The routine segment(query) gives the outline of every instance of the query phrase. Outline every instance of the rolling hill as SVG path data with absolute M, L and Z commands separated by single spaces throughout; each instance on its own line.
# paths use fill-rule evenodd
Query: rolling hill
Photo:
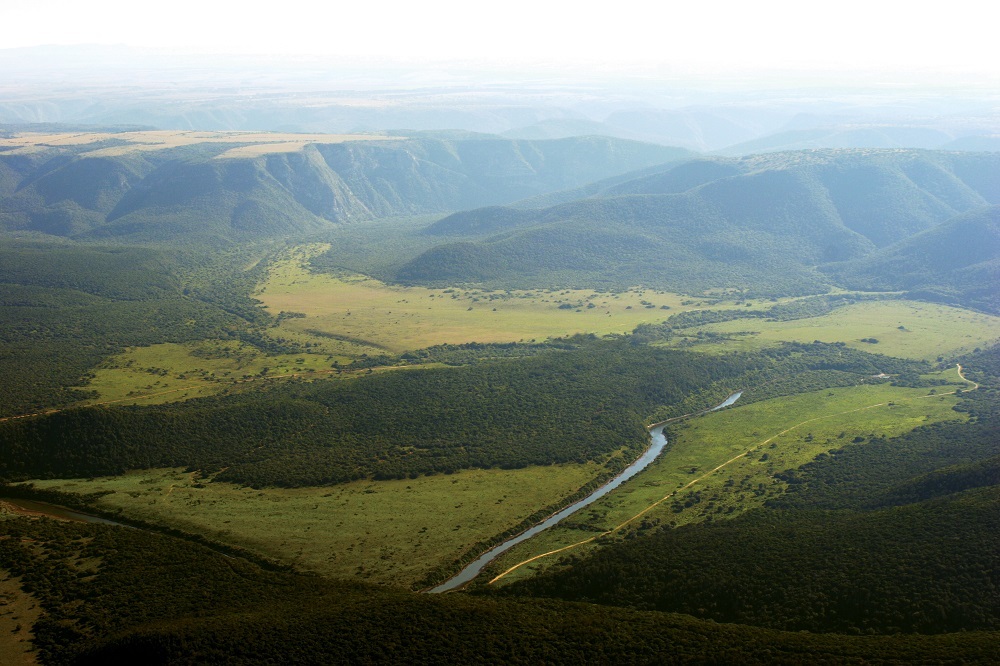
M 852 287 L 910 291 L 924 299 L 963 303 L 993 312 L 1000 311 L 1000 295 L 997 288 L 1000 283 L 1000 206 L 990 206 L 971 211 L 856 261 L 829 265 L 823 269 L 839 283 Z
M 700 159 L 653 171 L 631 180 L 617 180 L 577 190 L 579 198 L 540 209 L 522 205 L 466 211 L 444 218 L 424 231 L 445 241 L 401 267 L 396 278 L 409 283 L 478 282 L 526 285 L 571 284 L 621 285 L 640 284 L 695 293 L 712 288 L 740 288 L 764 295 L 819 292 L 830 279 L 814 269 L 820 264 L 860 260 L 900 240 L 930 229 L 960 214 L 1000 202 L 1000 155 L 910 151 L 845 150 L 778 153 L 735 159 Z
M 240 145 L 238 135 L 228 143 L 202 143 L 180 147 L 139 147 L 112 137 L 101 143 L 54 148 L 40 143 L 33 152 L 10 150 L 0 153 L 0 230 L 37 232 L 80 239 L 147 241 L 199 238 L 241 240 L 310 232 L 340 223 L 386 217 L 445 212 L 513 201 L 542 193 L 563 189 L 691 155 L 687 151 L 623 140 L 595 137 L 540 141 L 513 141 L 491 136 L 462 134 L 307 144 L 302 149 L 279 153 L 270 149 L 230 158 L 225 152 Z

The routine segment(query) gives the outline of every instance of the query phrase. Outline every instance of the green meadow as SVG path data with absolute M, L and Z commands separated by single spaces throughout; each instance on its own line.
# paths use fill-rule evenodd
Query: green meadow
M 460 287 L 439 289 L 393 285 L 359 274 L 337 276 L 309 271 L 308 260 L 328 247 L 323 244 L 295 246 L 271 264 L 267 278 L 253 294 L 273 316 L 285 315 L 266 334 L 296 343 L 306 351 L 295 354 L 269 354 L 241 342 L 213 340 L 132 348 L 94 368 L 86 388 L 99 394 L 86 404 L 121 403 L 155 404 L 217 393 L 240 382 L 291 376 L 329 377 L 334 363 L 344 364 L 364 355 L 393 354 L 445 343 L 533 341 L 582 333 L 607 334 L 629 333 L 639 324 L 660 322 L 673 314 L 697 309 L 738 310 L 748 305 L 739 301 L 711 301 L 661 291 L 638 289 L 615 293 L 576 289 L 500 291 Z M 817 317 L 779 322 L 756 319 L 740 319 L 686 329 L 669 344 L 694 345 L 695 349 L 716 353 L 758 348 L 783 342 L 839 341 L 859 349 L 901 357 L 931 360 L 972 350 L 1000 339 L 1000 318 L 950 306 L 909 301 L 887 300 L 859 302 Z
M 953 369 L 937 374 L 951 384 L 933 389 L 913 389 L 880 384 L 824 390 L 752 403 L 697 417 L 669 427 L 670 448 L 641 474 L 563 523 L 512 549 L 491 566 L 483 581 L 533 557 L 587 540 L 581 545 L 522 566 L 500 580 L 507 583 L 556 563 L 561 556 L 581 553 L 596 546 L 596 539 L 623 539 L 631 530 L 659 525 L 675 525 L 733 517 L 781 493 L 786 485 L 774 475 L 801 465 L 831 450 L 846 446 L 862 446 L 873 437 L 892 437 L 933 422 L 967 418 L 951 408 L 959 401 L 952 392 L 968 386 Z
M 445 343 L 532 341 L 583 333 L 628 333 L 640 323 L 661 321 L 672 313 L 706 306 L 705 301 L 655 290 L 636 290 L 619 293 L 600 293 L 588 290 L 495 291 L 476 289 L 433 289 L 392 285 L 358 274 L 334 276 L 309 271 L 307 260 L 327 247 L 322 244 L 295 247 L 271 265 L 267 278 L 253 294 L 280 322 L 265 334 L 298 344 L 305 351 L 294 354 L 270 354 L 238 341 L 208 340 L 183 344 L 169 343 L 128 349 L 92 370 L 86 387 L 99 395 L 84 404 L 158 404 L 218 393 L 239 383 L 294 376 L 321 378 L 341 376 L 330 371 L 334 363 L 345 364 L 364 355 L 399 353 Z M 715 304 L 717 308 L 738 307 L 734 304 Z
M 712 342 L 706 348 L 722 351 L 753 348 L 785 341 L 806 342 L 843 342 L 849 346 L 866 351 L 900 357 L 934 361 L 939 356 L 950 356 L 973 351 L 976 347 L 984 347 L 1000 339 L 1000 317 L 946 305 L 903 300 L 861 302 L 839 308 L 823 316 L 787 321 L 769 321 L 762 319 L 742 319 L 706 325 L 697 330 L 733 336 L 730 340 Z
M 218 482 L 208 482 L 180 469 L 142 470 L 110 478 L 34 481 L 36 486 L 80 493 L 112 491 L 98 501 L 99 508 L 121 511 L 123 515 L 198 533 L 211 539 L 240 546 L 329 577 L 362 579 L 383 584 L 411 586 L 437 567 L 448 565 L 476 544 L 514 527 L 541 508 L 559 503 L 597 475 L 600 468 L 590 463 L 508 470 L 468 470 L 449 475 L 424 476 L 411 480 L 361 481 L 329 487 L 260 490 Z
M 221 341 L 209 340 L 188 344 L 167 343 L 144 347 L 131 348 L 124 353 L 109 359 L 90 372 L 92 376 L 85 388 L 96 391 L 100 396 L 84 404 L 155 404 L 214 394 L 238 384 L 295 376 L 316 377 L 331 375 L 331 362 L 348 359 L 316 354 L 266 354 L 252 346 L 236 341 Z
M 706 307 L 704 300 L 661 291 L 641 289 L 615 293 L 578 289 L 495 290 L 468 288 L 437 289 L 392 285 L 358 274 L 336 276 L 308 271 L 308 259 L 326 248 L 322 245 L 297 247 L 272 266 L 267 280 L 254 295 L 272 314 L 295 312 L 306 316 L 285 319 L 279 327 L 280 334 L 293 339 L 310 340 L 331 353 L 356 354 L 378 349 L 400 352 L 446 343 L 527 341 L 584 333 L 606 334 L 631 332 L 639 323 L 658 322 L 676 312 Z M 711 306 L 725 309 L 737 307 L 734 303 Z

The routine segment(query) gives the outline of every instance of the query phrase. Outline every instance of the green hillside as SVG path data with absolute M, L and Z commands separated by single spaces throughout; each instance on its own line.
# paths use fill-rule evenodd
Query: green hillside
M 558 190 L 690 155 L 687 151 L 616 139 L 592 137 L 539 141 L 512 141 L 486 135 L 470 135 L 460 138 L 425 137 L 306 145 L 302 150 L 220 158 L 234 143 L 209 143 L 155 150 L 98 155 L 92 143 L 83 148 L 48 148 L 35 153 L 0 156 L 0 229 L 38 232 L 81 239 L 148 241 L 206 239 L 238 240 L 306 233 L 341 223 L 395 216 L 444 212 L 506 202 Z
M 822 292 L 828 279 L 814 270 L 817 265 L 836 261 L 859 260 L 892 243 L 941 224 L 956 215 L 1000 200 L 994 181 L 1000 181 L 1000 157 L 974 154 L 862 150 L 786 153 L 690 162 L 624 182 L 610 183 L 577 200 L 539 210 L 494 207 L 452 215 L 426 228 L 427 235 L 467 237 L 461 242 L 447 242 L 420 255 L 397 271 L 398 280 L 409 283 L 477 282 L 523 286 L 562 285 L 644 285 L 692 293 L 714 288 L 739 288 L 764 296 Z M 876 289 L 875 283 L 855 280 L 856 288 Z
M 992 312 L 1000 312 L 1000 205 L 975 210 L 956 217 L 936 227 L 910 237 L 859 260 L 823 267 L 833 280 L 848 287 L 887 290 L 907 290 L 924 299 L 962 303 Z
M 217 552 L 192 542 L 137 530 L 49 521 L 1 520 L 7 538 L 0 541 L 0 566 L 27 589 L 27 604 L 42 609 L 46 615 L 32 627 L 41 662 L 54 665 L 127 663 L 131 664 L 418 663 L 663 663 L 820 664 L 952 661 L 987 664 L 995 654 L 996 632 L 967 632 L 936 636 L 867 636 L 815 635 L 709 622 L 675 614 L 636 611 L 552 600 L 475 598 L 464 595 L 421 595 L 282 571 Z M 17 633 L 25 628 L 12 622 Z

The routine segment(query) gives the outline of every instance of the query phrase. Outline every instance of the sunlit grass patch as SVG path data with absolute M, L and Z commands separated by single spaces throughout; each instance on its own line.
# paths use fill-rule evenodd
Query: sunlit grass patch
M 469 470 L 451 474 L 387 481 L 360 481 L 331 487 L 261 490 L 201 480 L 198 475 L 175 469 L 144 470 L 112 478 L 34 481 L 36 486 L 83 493 L 111 490 L 98 504 L 107 509 L 120 509 L 126 515 L 199 533 L 212 539 L 246 547 L 269 556 L 327 576 L 364 579 L 380 583 L 410 586 L 439 566 L 448 564 L 475 544 L 515 526 L 539 509 L 557 502 L 579 489 L 599 473 L 598 465 L 587 463 L 508 470 Z
M 939 357 L 969 352 L 978 347 L 984 347 L 1000 338 L 1000 317 L 985 314 L 946 305 L 902 300 L 864 301 L 842 307 L 822 316 L 788 321 L 769 321 L 762 319 L 743 319 L 702 326 L 699 330 L 730 335 L 744 333 L 728 341 L 708 342 L 717 350 L 755 348 L 783 341 L 810 342 L 817 340 L 824 342 L 843 342 L 853 348 L 905 358 L 933 360 Z
M 334 338 L 358 345 L 366 343 L 397 352 L 446 343 L 528 341 L 585 333 L 606 334 L 631 332 L 639 323 L 660 322 L 675 312 L 708 307 L 705 300 L 655 290 L 637 289 L 616 293 L 577 289 L 494 290 L 465 287 L 435 289 L 392 285 L 361 275 L 330 275 L 310 272 L 305 266 L 310 257 L 327 249 L 328 245 L 300 246 L 272 266 L 269 277 L 255 295 L 272 313 L 295 312 L 306 316 L 284 320 L 279 331 L 312 336 L 321 344 Z M 733 303 L 711 305 L 723 309 L 741 307 Z
M 249 345 L 234 341 L 209 341 L 182 344 L 168 343 L 131 349 L 106 361 L 91 372 L 93 376 L 84 389 L 97 391 L 100 395 L 84 404 L 101 404 L 111 402 L 123 404 L 157 404 L 214 394 L 241 383 L 296 375 L 304 377 L 325 377 L 331 374 L 331 363 L 347 361 L 347 357 L 338 357 L 322 354 L 290 354 L 268 355 Z

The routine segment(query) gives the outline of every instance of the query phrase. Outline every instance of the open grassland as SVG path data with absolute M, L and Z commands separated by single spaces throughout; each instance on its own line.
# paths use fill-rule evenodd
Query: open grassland
M 559 502 L 593 479 L 601 470 L 591 463 L 507 470 L 476 470 L 397 481 L 361 481 L 332 487 L 258 490 L 199 479 L 197 474 L 174 469 L 138 471 L 110 479 L 35 481 L 35 486 L 84 493 L 112 490 L 98 502 L 102 508 L 121 509 L 125 515 L 202 534 L 214 540 L 239 545 L 323 575 L 407 586 L 419 581 L 432 570 L 453 561 L 473 545 L 517 525 L 539 509 Z
M 274 314 L 284 311 L 306 315 L 284 321 L 279 329 L 284 336 L 307 335 L 328 345 L 336 341 L 358 349 L 366 345 L 398 352 L 446 343 L 487 342 L 512 342 L 585 333 L 605 334 L 630 332 L 640 323 L 663 321 L 672 313 L 706 306 L 703 301 L 672 293 L 650 290 L 633 290 L 620 293 L 603 293 L 590 290 L 518 290 L 498 291 L 470 288 L 434 289 L 390 285 L 361 275 L 334 276 L 309 272 L 305 264 L 311 256 L 326 250 L 324 245 L 298 247 L 271 268 L 269 277 L 255 295 Z M 740 307 L 734 304 L 712 306 L 720 309 Z M 350 348 L 329 349 L 334 352 L 350 353 Z
M 115 132 L 19 133 L 12 137 L 0 138 L 0 149 L 7 154 L 31 153 L 48 148 L 77 147 L 109 141 L 121 142 L 121 145 L 99 148 L 84 154 L 91 157 L 116 156 L 138 151 L 152 151 L 206 143 L 225 144 L 250 144 L 237 146 L 217 156 L 223 158 L 255 157 L 265 154 L 301 151 L 308 144 L 322 144 L 393 139 L 399 138 L 376 134 L 313 134 L 223 131 L 154 130 L 150 131 Z
M 249 345 L 234 341 L 204 341 L 198 343 L 182 344 L 168 343 L 131 349 L 107 361 L 91 372 L 93 376 L 84 388 L 98 392 L 99 396 L 83 404 L 101 404 L 111 402 L 126 404 L 157 404 L 214 394 L 238 384 L 292 376 L 317 377 L 332 375 L 331 365 L 335 361 L 345 361 L 349 359 L 317 354 L 284 354 L 268 355 Z
M 733 335 L 733 339 L 711 343 L 702 348 L 721 351 L 762 347 L 782 341 L 809 342 L 816 340 L 824 342 L 841 342 L 858 349 L 906 358 L 933 360 L 940 356 L 946 357 L 968 352 L 978 347 L 984 347 L 1000 339 L 1000 317 L 945 305 L 903 300 L 861 302 L 839 308 L 825 315 L 804 319 L 777 322 L 760 319 L 743 319 L 701 326 L 702 331 Z
M 953 369 L 936 375 L 952 383 L 935 389 L 911 389 L 883 384 L 825 390 L 753 403 L 709 414 L 672 426 L 671 448 L 637 477 L 563 523 L 510 550 L 491 567 L 493 577 L 535 556 L 568 547 L 619 527 L 609 538 L 620 538 L 632 529 L 665 524 L 675 525 L 733 517 L 784 491 L 785 485 L 774 474 L 797 467 L 835 448 L 860 445 L 874 437 L 891 437 L 937 421 L 967 418 L 951 408 L 959 401 L 951 392 L 968 386 Z M 500 579 L 504 582 L 528 576 L 555 563 L 561 554 L 580 554 L 597 545 L 592 541 L 521 566 Z
M 359 274 L 335 276 L 308 271 L 307 260 L 328 247 L 317 244 L 296 247 L 272 265 L 268 278 L 254 294 L 273 315 L 287 314 L 270 333 L 308 349 L 308 353 L 270 355 L 238 342 L 208 341 L 131 349 L 96 368 L 86 388 L 99 394 L 87 404 L 122 402 L 153 404 L 212 394 L 243 381 L 292 376 L 320 377 L 341 376 L 331 370 L 335 363 L 343 365 L 360 356 L 402 352 L 445 343 L 530 341 L 581 333 L 627 333 L 642 323 L 662 321 L 674 313 L 703 309 L 739 310 L 747 306 L 737 301 L 711 302 L 650 289 L 607 294 L 584 290 L 493 291 L 469 288 L 434 289 L 390 285 Z M 774 345 L 784 340 L 842 342 L 859 349 L 903 357 L 932 360 L 968 351 L 1000 338 L 1000 318 L 950 306 L 907 301 L 886 300 L 856 303 L 817 317 L 780 322 L 744 318 L 688 329 L 665 345 L 693 344 L 693 349 L 716 353 Z M 713 337 L 696 337 L 699 330 Z
M 343 365 L 360 356 L 402 352 L 445 343 L 530 341 L 581 333 L 627 333 L 640 323 L 661 321 L 672 313 L 706 306 L 705 302 L 675 294 L 645 290 L 601 294 L 587 290 L 492 291 L 476 289 L 431 289 L 390 285 L 362 275 L 334 276 L 310 272 L 306 266 L 310 257 L 328 248 L 323 244 L 297 247 L 272 265 L 268 278 L 254 294 L 281 323 L 266 332 L 309 350 L 298 354 L 269 354 L 235 341 L 206 341 L 184 344 L 170 343 L 131 349 L 103 363 L 84 388 L 96 391 L 99 396 L 85 404 L 118 403 L 158 404 L 217 393 L 239 382 L 286 376 L 322 377 L 339 376 L 331 367 L 336 363 Z M 712 305 L 717 308 L 738 307 L 735 303 Z

